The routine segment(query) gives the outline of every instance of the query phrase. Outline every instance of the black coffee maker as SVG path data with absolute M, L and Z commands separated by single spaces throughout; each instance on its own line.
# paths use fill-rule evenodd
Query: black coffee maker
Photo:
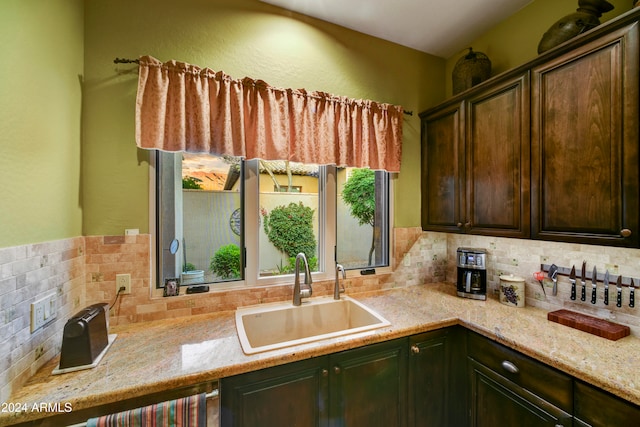
M 462 247 L 457 249 L 457 295 L 461 297 L 482 300 L 486 300 L 486 250 L 474 248 L 464 248 Z

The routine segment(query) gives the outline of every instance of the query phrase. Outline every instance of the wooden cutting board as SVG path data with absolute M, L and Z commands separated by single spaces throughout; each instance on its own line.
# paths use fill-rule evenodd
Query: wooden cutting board
M 611 340 L 616 340 L 630 335 L 630 328 L 610 321 L 598 318 L 580 313 L 562 309 L 548 313 L 548 320 L 576 329 Z

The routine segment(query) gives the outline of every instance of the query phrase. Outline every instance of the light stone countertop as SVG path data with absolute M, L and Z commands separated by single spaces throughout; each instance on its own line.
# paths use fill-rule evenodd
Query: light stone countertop
M 430 284 L 413 286 L 350 296 L 372 308 L 391 322 L 391 326 L 377 330 L 251 355 L 243 354 L 236 332 L 234 311 L 141 323 L 114 328 L 110 332 L 119 335 L 97 368 L 58 375 L 50 374 L 60 360 L 56 357 L 43 366 L 22 388 L 13 393 L 9 403 L 36 404 L 47 402 L 69 403 L 74 411 L 100 405 L 207 382 L 233 375 L 445 327 L 459 324 L 629 401 L 640 404 L 640 339 L 632 336 L 612 341 L 547 321 L 547 311 L 535 307 L 511 308 L 491 298 L 484 302 L 456 297 L 453 284 Z M 52 414 L 31 411 L 0 413 L 0 426 L 38 419 Z

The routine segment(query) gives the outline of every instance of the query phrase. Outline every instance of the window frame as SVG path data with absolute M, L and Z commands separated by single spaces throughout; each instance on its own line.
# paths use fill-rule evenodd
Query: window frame
M 259 266 L 259 199 L 259 168 L 257 159 L 244 160 L 245 179 L 241 180 L 242 192 L 241 202 L 244 214 L 242 219 L 241 236 L 241 253 L 244 271 L 241 279 L 227 282 L 214 282 L 209 292 L 247 289 L 270 286 L 293 284 L 292 274 L 288 274 L 260 277 Z M 320 170 L 318 179 L 319 183 L 318 234 L 318 265 L 320 271 L 312 272 L 313 280 L 318 282 L 332 280 L 336 278 L 337 210 L 337 174 L 338 168 L 334 165 L 322 165 Z M 149 225 L 151 246 L 150 251 L 151 289 L 152 297 L 162 297 L 163 287 L 158 278 L 158 232 L 159 220 L 157 205 L 160 190 L 157 179 L 158 154 L 152 150 L 149 154 Z M 395 259 L 393 233 L 394 225 L 394 183 L 396 174 L 388 172 L 388 179 L 387 227 L 388 255 L 388 266 L 376 267 L 365 267 L 346 270 L 347 278 L 361 277 L 361 271 L 375 268 L 375 275 L 392 273 Z M 252 229 L 247 228 L 248 224 L 254 224 Z

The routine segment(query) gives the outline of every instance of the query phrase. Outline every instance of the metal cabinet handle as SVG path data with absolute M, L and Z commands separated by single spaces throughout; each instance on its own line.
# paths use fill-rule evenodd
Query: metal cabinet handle
M 416 345 L 412 345 L 411 348 L 412 353 L 417 354 L 421 353 L 420 352 L 420 348 Z
M 467 222 L 466 224 L 465 222 L 465 227 L 468 228 L 469 228 L 473 225 L 472 224 L 471 222 Z
M 464 225 L 460 222 L 458 222 L 457 225 L 458 228 L 462 228 L 463 226 Z
M 334 366 L 334 368 L 333 369 L 335 374 L 340 374 L 341 370 L 339 366 Z
M 509 373 L 516 374 L 520 371 L 519 370 L 516 365 L 509 361 L 506 360 L 502 362 L 502 366 L 505 370 L 509 372 Z
M 321 372 L 323 377 L 327 377 L 329 375 L 329 371 L 326 369 L 322 369 L 322 371 Z
M 632 231 L 629 229 L 623 229 L 620 231 L 620 235 L 625 238 L 630 237 L 632 235 Z

